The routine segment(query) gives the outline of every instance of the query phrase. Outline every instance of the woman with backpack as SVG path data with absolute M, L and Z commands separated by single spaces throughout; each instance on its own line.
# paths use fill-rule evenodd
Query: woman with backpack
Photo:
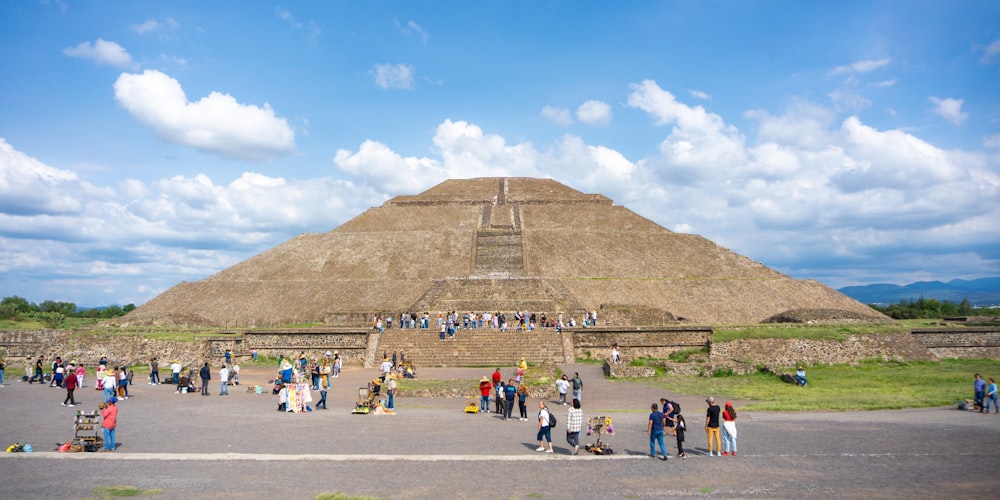
M 537 438 L 539 442 L 539 447 L 535 450 L 538 452 L 554 453 L 552 445 L 551 430 L 550 420 L 552 417 L 550 412 L 543 401 L 539 401 L 538 405 L 539 409 L 538 415 Z M 548 448 L 545 447 L 545 441 L 548 441 Z
M 724 409 L 722 413 L 723 422 L 722 429 L 724 447 L 723 456 L 736 456 L 737 450 L 737 430 L 735 422 L 736 417 L 736 413 L 731 402 L 726 401 Z

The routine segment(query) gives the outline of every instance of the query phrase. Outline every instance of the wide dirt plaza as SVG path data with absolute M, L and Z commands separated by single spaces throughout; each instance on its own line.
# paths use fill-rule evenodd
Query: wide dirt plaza
M 137 378 L 129 399 L 120 403 L 117 452 L 109 453 L 57 453 L 55 444 L 71 440 L 74 410 L 95 408 L 101 396 L 92 386 L 77 391 L 77 408 L 61 407 L 65 390 L 13 381 L 16 370 L 8 370 L 5 388 L 0 388 L 0 435 L 5 447 L 14 442 L 31 443 L 34 453 L 0 453 L 0 489 L 4 498 L 87 498 L 106 486 L 130 486 L 143 490 L 161 490 L 156 498 L 311 498 L 326 492 L 394 498 L 625 498 L 714 496 L 771 498 L 816 497 L 990 497 L 1000 484 L 1000 417 L 945 408 L 849 413 L 739 412 L 738 457 L 707 457 L 703 430 L 705 397 L 678 396 L 688 421 L 687 460 L 678 460 L 674 441 L 668 438 L 669 462 L 647 458 L 646 422 L 650 403 L 670 394 L 637 383 L 605 381 L 598 366 L 562 365 L 564 372 L 579 371 L 584 380 L 583 402 L 584 416 L 609 415 L 614 419 L 613 456 L 571 455 L 565 440 L 565 409 L 550 402 L 560 420 L 553 434 L 556 454 L 535 453 L 535 422 L 503 421 L 494 414 L 464 414 L 465 399 L 397 398 L 397 415 L 351 415 L 359 389 L 378 370 L 350 367 L 334 383 L 327 411 L 296 414 L 277 412 L 276 396 L 249 394 L 245 388 L 271 379 L 270 368 L 244 368 L 240 386 L 231 388 L 229 397 L 220 397 L 218 384 L 213 380 L 211 397 L 177 394 L 170 385 L 151 386 Z M 421 379 L 477 379 L 493 370 L 482 368 L 426 368 L 420 372 Z M 537 399 L 529 400 L 529 415 L 534 418 Z M 581 443 L 593 443 L 594 436 L 583 436 Z

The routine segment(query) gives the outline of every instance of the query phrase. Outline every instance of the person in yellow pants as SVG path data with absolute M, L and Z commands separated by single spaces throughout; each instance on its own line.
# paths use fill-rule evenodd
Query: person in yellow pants
M 720 421 L 721 408 L 717 406 L 713 396 L 706 399 L 708 406 L 706 415 L 705 428 L 708 440 L 708 446 L 709 456 L 721 456 Z M 714 449 L 713 446 L 713 439 L 714 441 Z

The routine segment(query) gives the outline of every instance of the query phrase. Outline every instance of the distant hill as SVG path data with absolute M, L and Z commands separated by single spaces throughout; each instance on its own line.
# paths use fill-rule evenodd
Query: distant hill
M 959 303 L 964 299 L 968 299 L 973 306 L 995 306 L 1000 304 L 1000 277 L 993 277 L 973 280 L 964 280 L 958 279 L 947 282 L 935 281 L 924 281 L 912 283 L 904 286 L 889 284 L 874 284 L 863 286 L 850 286 L 841 288 L 837 291 L 863 303 L 886 305 L 909 299 L 917 300 L 922 296 L 926 299 L 934 299 Z

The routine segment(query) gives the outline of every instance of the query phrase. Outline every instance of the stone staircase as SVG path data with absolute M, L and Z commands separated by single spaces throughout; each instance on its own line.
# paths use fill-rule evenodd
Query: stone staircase
M 514 366 L 522 356 L 530 363 L 565 363 L 572 352 L 566 353 L 564 339 L 569 333 L 559 333 L 553 328 L 542 328 L 529 332 L 516 332 L 510 329 L 505 334 L 498 329 L 459 329 L 454 340 L 441 341 L 433 320 L 431 329 L 391 329 L 379 336 L 377 353 L 387 352 L 390 356 L 394 352 L 404 351 L 408 360 L 412 360 L 417 367 L 436 366 Z
M 582 318 L 585 309 L 560 280 L 524 277 L 506 278 L 483 278 L 475 277 L 438 280 L 407 310 L 416 311 L 498 312 L 525 311 L 536 313 L 544 312 L 552 318 L 561 311 L 567 319 L 571 317 Z
M 521 230 L 507 229 L 480 229 L 476 232 L 474 275 L 486 277 L 506 277 L 523 275 L 524 271 L 523 246 Z

